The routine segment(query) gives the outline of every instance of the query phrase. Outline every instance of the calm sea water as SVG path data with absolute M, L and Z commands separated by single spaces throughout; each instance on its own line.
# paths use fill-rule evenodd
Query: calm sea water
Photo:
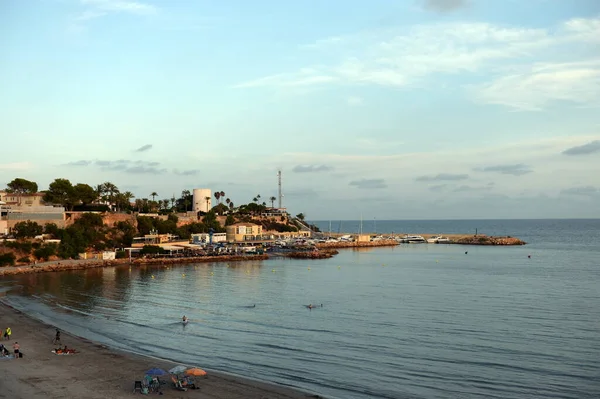
M 262 262 L 200 264 L 171 267 L 122 267 L 70 272 L 23 275 L 0 281 L 8 302 L 34 316 L 73 333 L 116 347 L 213 369 L 298 387 L 332 398 L 600 398 L 600 220 L 523 220 L 515 221 L 377 221 L 377 232 L 430 233 L 479 233 L 513 235 L 530 243 L 523 247 L 472 247 L 426 244 L 403 244 L 397 247 L 362 250 L 343 250 L 333 259 L 309 261 L 275 259 Z M 356 231 L 360 222 L 343 222 L 341 231 Z M 192 320 L 186 327 L 179 322 L 184 313 Z M 310 311 L 305 304 L 324 304 Z M 328 231 L 329 221 L 318 223 Z M 374 231 L 363 222 L 363 231 Z

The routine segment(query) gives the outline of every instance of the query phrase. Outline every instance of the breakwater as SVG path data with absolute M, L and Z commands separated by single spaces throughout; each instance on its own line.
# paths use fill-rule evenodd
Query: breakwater
M 375 247 L 394 246 L 398 245 L 398 241 L 391 239 L 386 240 L 370 241 L 346 241 L 332 242 L 316 243 L 315 246 L 320 249 L 346 248 L 365 247 Z
M 338 251 L 334 250 L 323 250 L 319 251 L 301 251 L 291 252 L 284 255 L 283 256 L 291 258 L 300 259 L 325 259 L 330 258 L 339 253 Z

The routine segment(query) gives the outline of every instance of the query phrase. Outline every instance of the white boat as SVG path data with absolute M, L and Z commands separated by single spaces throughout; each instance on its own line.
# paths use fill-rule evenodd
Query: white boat
M 422 236 L 416 235 L 407 235 L 401 238 L 401 242 L 410 243 L 425 243 L 426 241 Z
M 451 241 L 446 237 L 444 237 L 440 235 L 441 236 L 435 236 L 428 239 L 427 240 L 428 243 L 447 243 Z

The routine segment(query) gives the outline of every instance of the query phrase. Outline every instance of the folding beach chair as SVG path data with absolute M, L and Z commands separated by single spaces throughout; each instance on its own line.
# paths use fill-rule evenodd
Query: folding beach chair
M 135 393 L 139 388 L 140 393 L 142 393 L 142 381 L 134 381 L 134 388 L 133 393 Z

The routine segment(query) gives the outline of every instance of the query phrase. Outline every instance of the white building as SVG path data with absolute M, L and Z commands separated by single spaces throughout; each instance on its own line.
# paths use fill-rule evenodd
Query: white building
M 192 234 L 191 236 L 193 245 L 194 244 L 208 244 L 210 240 L 209 234 L 207 233 L 196 233 L 198 234 Z M 212 243 L 215 244 L 221 242 L 225 242 L 227 241 L 226 237 L 226 233 L 214 233 L 212 239 Z
M 193 189 L 193 212 L 208 212 L 212 208 L 211 204 L 212 194 L 211 190 L 206 188 L 202 188 L 198 189 Z

